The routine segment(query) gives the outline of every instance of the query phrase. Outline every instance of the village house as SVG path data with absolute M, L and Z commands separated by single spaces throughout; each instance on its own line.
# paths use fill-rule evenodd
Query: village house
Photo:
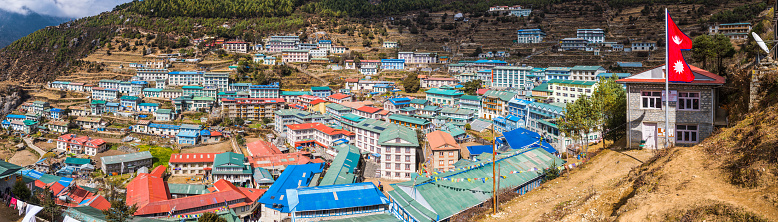
M 454 163 L 460 160 L 460 146 L 452 136 L 448 133 L 439 130 L 432 132 L 426 134 L 427 143 L 424 151 L 424 155 L 430 163 L 427 170 L 435 172 L 447 171 L 455 168 Z
M 184 176 L 203 175 L 207 177 L 208 169 L 213 167 L 214 158 L 219 153 L 176 153 L 172 154 L 169 161 L 170 173 L 175 176 L 179 176 L 186 175 Z
M 399 42 L 385 41 L 384 41 L 382 45 L 383 48 L 397 48 L 399 44 L 397 43 Z
M 417 150 L 419 147 L 418 139 L 415 131 L 407 127 L 401 126 L 384 121 L 373 119 L 366 119 L 353 126 L 357 135 L 355 144 L 362 152 L 377 153 L 379 158 L 371 159 L 380 165 L 377 174 L 381 175 L 381 178 L 401 180 L 411 180 L 411 174 L 416 173 L 417 159 Z
M 520 29 L 516 32 L 518 36 L 517 43 L 522 44 L 537 43 L 541 43 L 546 35 L 542 30 L 538 29 Z
M 235 185 L 243 187 L 251 184 L 252 172 L 252 168 L 244 164 L 245 160 L 244 155 L 231 152 L 226 152 L 224 153 L 216 154 L 213 161 L 212 178 L 213 181 L 222 180 L 226 180 Z
M 666 148 L 665 143 L 669 136 L 671 146 L 690 146 L 698 143 L 711 135 L 716 127 L 726 125 L 726 116 L 719 106 L 718 101 L 719 94 L 718 89 L 726 82 L 725 78 L 694 66 L 689 66 L 694 75 L 694 81 L 687 83 L 670 82 L 669 108 L 665 106 L 665 95 L 661 92 L 665 90 L 664 65 L 617 81 L 626 85 L 627 95 L 627 146 L 634 148 L 638 147 L 650 149 Z M 669 123 L 670 129 L 665 129 L 665 109 L 670 109 Z
M 246 53 L 248 52 L 248 44 L 247 42 L 239 41 L 227 41 L 222 44 L 222 49 L 229 52 Z
M 441 106 L 447 105 L 449 106 L 453 106 L 459 103 L 459 98 L 465 94 L 459 91 L 451 89 L 447 89 L 431 88 L 425 92 L 430 105 Z M 418 109 L 424 107 L 414 107 Z
M 608 72 L 603 67 L 599 66 L 583 66 L 577 65 L 579 66 L 575 66 L 570 69 L 570 80 L 594 81 L 598 80 L 597 77 L 599 74 Z
M 351 102 L 353 97 L 350 95 L 345 94 L 341 93 L 337 93 L 326 97 L 328 101 L 329 100 L 331 102 L 338 103 L 347 102 Z M 326 98 L 325 97 L 321 97 L 324 98 Z
M 77 125 L 83 129 L 88 130 L 98 130 L 96 131 L 104 130 L 107 124 L 106 122 L 102 121 L 102 119 L 98 117 L 79 117 L 74 121 L 76 125 Z
M 501 91 L 493 90 L 489 90 L 482 96 L 481 105 L 479 110 L 479 114 L 480 118 L 491 120 L 498 116 L 507 116 L 508 107 L 508 102 L 512 99 L 517 95 L 515 92 Z
M 454 78 L 447 78 L 433 77 L 430 77 L 426 78 L 421 78 L 420 81 L 421 88 L 439 88 L 445 86 L 453 87 L 460 83 L 459 82 L 458 80 Z
M 309 62 L 310 57 L 309 54 L 309 50 L 283 50 L 282 53 L 282 62 L 287 63 L 305 63 Z
M 596 28 L 598 29 L 578 29 L 576 32 L 576 38 L 581 38 L 586 40 L 590 43 L 601 43 L 605 41 L 605 33 L 603 29 L 602 29 Z
M 261 120 L 265 118 L 272 119 L 275 117 L 274 112 L 282 108 L 285 99 L 275 98 L 237 98 L 235 99 L 221 99 L 221 109 L 223 114 L 230 118 L 241 118 L 247 120 Z
M 555 79 L 548 81 L 548 87 L 552 88 L 554 93 L 549 96 L 550 100 L 556 103 L 574 103 L 578 98 L 584 97 L 591 96 L 597 85 L 597 81 L 585 81 L 565 80 Z
M 149 151 L 144 151 L 140 152 L 118 155 L 101 157 L 101 168 L 103 173 L 108 174 L 116 173 L 120 174 L 129 173 L 134 173 L 139 169 L 143 167 L 148 168 L 152 168 L 152 162 L 153 157 Z
M 304 123 L 300 124 L 293 124 L 287 125 L 287 143 L 296 147 L 306 147 L 323 148 L 329 150 L 335 141 L 343 139 L 350 141 L 354 139 L 355 133 L 344 130 L 332 128 L 321 123 Z
M 751 23 L 725 23 L 723 24 L 717 24 L 710 26 L 708 30 L 710 35 L 722 34 L 728 37 L 732 40 L 744 40 L 749 38 L 749 34 L 752 28 Z

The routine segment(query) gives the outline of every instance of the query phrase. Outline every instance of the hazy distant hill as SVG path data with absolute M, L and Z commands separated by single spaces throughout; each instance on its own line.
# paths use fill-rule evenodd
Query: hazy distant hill
M 0 10 L 0 48 L 5 47 L 16 40 L 44 27 L 58 25 L 71 19 L 65 18 L 54 17 L 32 13 L 25 15 L 17 13 Z

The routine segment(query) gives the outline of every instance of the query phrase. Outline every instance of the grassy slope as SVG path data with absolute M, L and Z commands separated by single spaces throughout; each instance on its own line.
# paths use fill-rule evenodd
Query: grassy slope
M 573 170 L 568 176 L 551 181 L 538 190 L 517 198 L 504 205 L 501 213 L 494 217 L 484 215 L 481 219 L 485 221 L 499 221 L 507 218 L 520 221 L 534 220 L 539 221 L 577 220 L 612 221 L 661 221 L 668 220 L 755 221 L 778 220 L 778 199 L 776 181 L 776 145 L 778 137 L 770 133 L 778 130 L 778 106 L 772 106 L 762 111 L 752 113 L 733 127 L 726 128 L 697 146 L 672 148 L 652 158 L 653 153 L 646 151 L 628 151 L 624 153 L 634 156 L 637 160 L 614 151 L 605 150 L 581 168 Z

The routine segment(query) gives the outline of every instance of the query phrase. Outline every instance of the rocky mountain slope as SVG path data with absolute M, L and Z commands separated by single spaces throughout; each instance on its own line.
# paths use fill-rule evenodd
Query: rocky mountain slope
M 68 18 L 64 18 L 41 15 L 33 12 L 26 15 L 0 10 L 0 48 L 2 48 L 21 38 L 42 28 L 49 26 L 55 26 L 69 20 Z

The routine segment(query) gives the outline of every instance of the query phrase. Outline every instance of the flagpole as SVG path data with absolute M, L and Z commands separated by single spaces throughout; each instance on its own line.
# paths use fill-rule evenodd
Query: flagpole
M 664 132 L 665 140 L 665 149 L 669 147 L 669 102 L 670 95 L 669 88 L 669 33 L 668 28 L 669 30 L 668 20 L 669 14 L 667 8 L 665 8 L 665 23 L 666 39 L 665 37 L 666 42 L 665 47 L 666 51 L 665 60 L 666 61 L 665 68 L 665 108 L 664 106 L 665 112 L 665 128 Z
M 491 125 L 492 131 L 492 137 L 493 141 L 492 148 L 492 153 L 493 155 L 491 159 L 492 159 L 493 173 L 493 196 L 494 206 L 493 213 L 496 214 L 498 210 L 497 209 L 497 198 L 496 177 L 496 167 L 495 163 L 496 155 L 496 140 L 494 128 L 494 124 Z

